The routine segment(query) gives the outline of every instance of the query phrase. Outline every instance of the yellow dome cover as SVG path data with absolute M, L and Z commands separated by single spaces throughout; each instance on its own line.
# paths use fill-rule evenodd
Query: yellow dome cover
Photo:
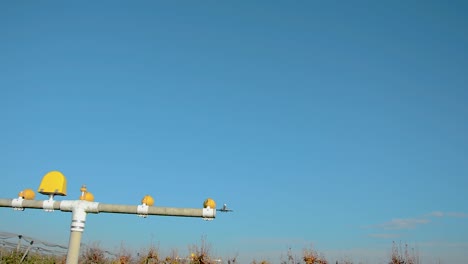
M 216 204 L 214 200 L 210 198 L 209 198 L 205 200 L 203 204 L 204 209 L 205 208 L 209 207 L 213 209 L 217 208 L 216 207 Z
M 150 206 L 154 205 L 154 201 L 153 197 L 149 196 L 151 195 L 148 195 L 144 196 L 144 197 L 141 202 L 143 203 L 141 204 L 145 204 L 149 206 Z
M 80 200 L 83 200 L 93 202 L 94 200 L 94 196 L 93 194 L 89 192 L 85 192 L 84 195 L 80 196 Z
M 19 197 L 22 197 L 23 199 L 30 200 L 34 200 L 35 196 L 35 192 L 31 189 L 26 189 L 24 190 L 19 193 Z
M 66 188 L 67 182 L 65 177 L 61 172 L 57 171 L 51 171 L 46 174 L 43 178 L 39 187 L 38 192 L 42 194 L 49 195 L 57 195 L 66 196 L 66 192 L 67 192 Z

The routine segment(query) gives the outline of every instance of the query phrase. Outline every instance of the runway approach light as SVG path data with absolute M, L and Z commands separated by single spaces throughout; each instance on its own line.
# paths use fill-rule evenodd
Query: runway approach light
M 47 212 L 54 212 L 54 210 L 62 212 L 71 212 L 72 216 L 70 228 L 70 235 L 68 249 L 66 259 L 67 264 L 79 264 L 81 240 L 85 227 L 87 214 L 111 213 L 122 214 L 136 214 L 142 217 L 146 217 L 150 215 L 177 217 L 199 217 L 205 220 L 213 220 L 216 216 L 216 204 L 214 200 L 210 198 L 206 199 L 203 204 L 203 208 L 188 208 L 166 207 L 153 206 L 156 201 L 149 195 L 144 196 L 140 205 L 112 204 L 93 202 L 94 196 L 87 189 L 84 185 L 80 188 L 81 194 L 79 200 L 54 200 L 55 195 L 65 196 L 67 193 L 67 182 L 65 177 L 60 171 L 50 171 L 43 177 L 37 192 L 48 196 L 48 199 L 40 200 L 34 200 L 35 194 L 33 190 L 29 189 L 25 189 L 19 193 L 17 198 L 10 199 L 6 198 L 0 198 L 0 207 L 9 207 L 14 210 L 21 211 L 27 209 L 42 209 Z
M 45 195 L 53 196 L 55 195 L 66 196 L 67 186 L 66 188 L 67 182 L 65 177 L 61 172 L 57 171 L 51 171 L 46 174 L 43 178 L 39 187 L 38 192 Z
M 35 192 L 31 189 L 26 189 L 18 193 L 19 198 L 21 198 L 27 200 L 34 200 L 35 196 Z
M 208 198 L 204 201 L 203 206 L 203 215 L 208 217 L 204 217 L 203 219 L 209 221 L 213 220 L 216 214 L 216 204 L 214 200 L 210 198 Z
M 205 200 L 203 204 L 204 209 L 205 208 L 209 208 L 214 209 L 216 208 L 216 204 L 214 200 L 210 198 L 209 198 Z
M 144 196 L 141 202 L 142 202 L 142 204 L 150 206 L 153 206 L 154 205 L 154 201 L 153 197 L 149 196 L 151 195 L 148 195 Z
M 154 205 L 154 198 L 149 195 L 145 195 L 141 201 L 142 204 L 137 206 L 137 215 L 140 217 L 146 218 L 148 215 L 149 207 Z
M 35 196 L 35 192 L 31 189 L 26 189 L 18 193 L 18 198 L 12 200 L 11 204 L 14 210 L 24 211 L 22 204 L 24 200 L 34 200 Z
M 87 191 L 86 185 L 82 185 L 82 187 L 80 189 L 81 193 L 80 200 L 84 200 L 86 201 L 93 202 L 94 200 L 94 195 L 91 193 Z

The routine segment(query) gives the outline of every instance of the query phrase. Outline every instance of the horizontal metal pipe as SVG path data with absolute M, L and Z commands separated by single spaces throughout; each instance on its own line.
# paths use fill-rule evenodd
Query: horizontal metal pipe
M 22 208 L 41 209 L 45 208 L 44 207 L 44 200 L 23 200 L 22 203 Z M 12 203 L 13 199 L 0 199 L 0 207 L 12 207 Z M 60 210 L 60 205 L 61 201 L 54 201 L 53 204 L 53 209 L 56 210 Z
M 216 214 L 206 216 L 202 208 L 181 208 L 163 207 L 159 207 L 149 206 L 145 215 L 173 216 L 184 217 L 203 217 L 214 218 Z M 94 203 L 97 204 L 97 210 L 91 210 L 91 208 L 85 209 L 86 212 L 91 213 L 109 213 L 132 214 L 138 214 L 138 205 L 122 205 L 112 204 Z M 20 208 L 44 209 L 44 200 L 23 200 Z M 13 199 L 0 199 L 0 207 L 13 207 L 12 204 Z M 53 210 L 61 210 L 61 202 L 69 203 L 74 201 L 53 201 Z M 71 211 L 70 208 L 65 209 L 66 205 L 61 211 Z
M 149 206 L 147 214 L 150 215 L 171 216 L 192 217 L 203 217 L 203 209 L 193 208 L 179 208 L 161 207 L 157 207 Z M 109 213 L 132 214 L 137 214 L 137 206 L 133 205 L 121 205 L 107 204 L 99 203 L 98 208 L 99 213 Z
M 14 199 L 0 199 L 0 207 L 12 207 L 12 200 Z

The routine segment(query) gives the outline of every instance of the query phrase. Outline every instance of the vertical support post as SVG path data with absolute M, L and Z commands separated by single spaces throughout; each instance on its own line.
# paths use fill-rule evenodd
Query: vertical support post
M 67 255 L 66 264 L 78 264 L 82 234 L 84 230 L 86 218 L 86 211 L 84 206 L 79 206 L 83 204 L 77 203 L 78 206 L 74 206 L 72 210 L 72 217 L 71 230 L 68 251 Z
M 16 252 L 19 252 L 21 247 L 21 243 L 22 235 L 18 235 L 18 239 L 19 238 L 16 250 Z
M 35 241 L 31 241 L 29 246 L 23 255 L 19 263 L 22 263 L 28 254 L 34 242 Z
M 71 231 L 70 235 L 69 246 L 67 255 L 66 264 L 77 264 L 79 259 L 80 247 L 81 240 L 82 236 L 82 232 L 75 231 Z

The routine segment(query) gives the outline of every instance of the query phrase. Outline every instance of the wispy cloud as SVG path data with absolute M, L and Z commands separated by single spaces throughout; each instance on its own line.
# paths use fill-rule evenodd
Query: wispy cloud
M 434 211 L 429 214 L 428 215 L 428 216 L 437 217 L 443 217 L 444 215 L 444 213 L 440 211 Z
M 468 242 L 459 242 L 441 241 L 428 241 L 424 242 L 421 242 L 417 244 L 422 247 L 435 248 L 440 248 L 444 249 L 451 248 L 463 248 L 467 249 L 468 247 Z
M 413 229 L 421 225 L 427 224 L 431 222 L 431 218 L 468 218 L 468 213 L 462 212 L 449 212 L 437 211 L 433 211 L 430 213 L 426 214 L 419 217 L 407 218 L 395 218 L 390 221 L 380 224 L 364 227 L 367 228 L 375 228 L 387 230 L 398 230 Z M 369 237 L 384 238 L 392 238 L 399 236 L 396 234 L 370 234 Z
M 401 234 L 389 233 L 380 233 L 376 234 L 369 234 L 369 237 L 378 238 L 388 239 L 393 238 L 397 238 L 401 236 Z
M 416 228 L 417 226 L 427 224 L 431 222 L 431 218 L 451 217 L 454 218 L 468 218 L 468 213 L 460 212 L 449 212 L 437 211 L 433 211 L 420 217 L 414 218 L 395 218 L 385 223 L 377 225 L 372 226 L 373 228 L 377 227 L 378 228 L 382 228 L 386 230 L 412 229 Z
M 282 248 L 293 247 L 302 248 L 306 247 L 311 244 L 313 244 L 312 241 L 307 240 L 303 238 L 287 237 L 253 237 L 247 236 L 249 237 L 245 237 L 239 238 L 238 243 L 251 248 Z
M 414 229 L 416 226 L 429 223 L 430 221 L 429 219 L 423 218 L 409 218 L 405 219 L 401 218 L 395 218 L 397 219 L 393 219 L 390 221 L 376 226 L 387 230 L 393 230 L 410 229 Z
M 429 216 L 436 217 L 445 217 L 462 218 L 468 218 L 468 213 L 460 212 L 446 212 L 438 211 L 434 211 L 430 213 Z
M 468 218 L 468 213 L 458 212 L 451 212 L 447 213 L 447 216 L 451 217 L 462 218 Z

